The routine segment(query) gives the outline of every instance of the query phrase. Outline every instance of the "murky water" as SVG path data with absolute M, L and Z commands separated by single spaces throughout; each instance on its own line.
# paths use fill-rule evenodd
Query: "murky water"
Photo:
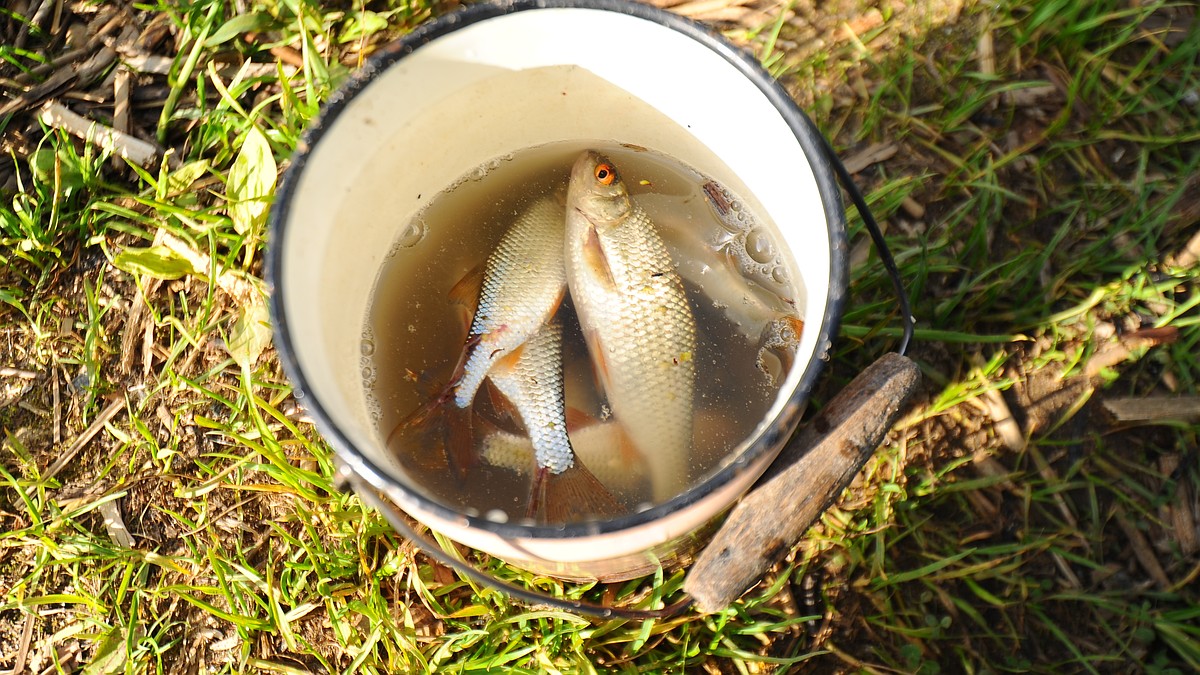
M 601 150 L 619 167 L 633 200 L 650 215 L 667 244 L 686 289 L 697 327 L 695 415 L 689 486 L 707 477 L 758 424 L 772 404 L 799 337 L 800 278 L 782 258 L 773 226 L 747 209 L 744 201 L 697 171 L 659 153 L 612 143 L 572 142 L 541 146 L 489 161 L 439 193 L 415 218 L 397 225 L 397 237 L 377 280 L 362 341 L 363 380 L 381 438 L 391 437 L 390 448 L 424 492 L 464 512 L 509 522 L 524 519 L 530 495 L 532 452 L 522 428 L 502 413 L 503 404 L 482 393 L 471 410 L 459 412 L 451 401 L 393 435 L 399 425 L 444 389 L 462 352 L 471 316 L 448 298 L 451 290 L 471 269 L 484 262 L 519 213 L 533 201 L 549 195 L 563 201 L 572 162 L 586 148 Z M 654 457 L 621 455 L 616 450 L 620 421 L 612 417 L 597 379 L 568 294 L 557 315 L 564 328 L 563 368 L 572 444 L 591 470 L 630 511 L 650 504 L 646 466 Z M 448 439 L 469 450 L 461 477 L 451 470 L 445 447 Z

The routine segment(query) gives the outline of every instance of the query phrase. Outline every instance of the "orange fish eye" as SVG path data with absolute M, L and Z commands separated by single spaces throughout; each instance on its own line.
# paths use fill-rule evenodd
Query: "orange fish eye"
M 596 167 L 595 174 L 596 180 L 603 185 L 611 185 L 616 177 L 616 172 L 609 164 L 603 163 Z

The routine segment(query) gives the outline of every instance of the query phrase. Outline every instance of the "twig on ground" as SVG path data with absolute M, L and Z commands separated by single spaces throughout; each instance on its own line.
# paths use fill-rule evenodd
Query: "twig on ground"
M 915 200 L 910 196 L 905 196 L 901 203 L 901 208 L 911 217 L 918 220 L 924 218 L 926 211 L 925 206 Z
M 154 330 L 155 326 L 153 321 L 147 321 L 145 324 L 142 353 L 142 369 L 143 377 L 147 379 L 150 375 L 153 367 L 153 360 L 155 353 L 155 339 Z
M 990 77 L 996 75 L 996 64 L 994 44 L 992 31 L 990 27 L 985 27 L 981 33 L 979 39 L 977 46 L 977 56 L 980 73 Z M 998 101 L 993 97 L 992 102 L 993 107 Z
M 68 87 L 76 78 L 77 74 L 76 70 L 64 68 L 56 72 L 42 83 L 14 97 L 7 103 L 0 108 L 0 117 L 5 116 L 22 111 L 34 105 L 38 102 Z
M 1116 423 L 1157 423 L 1174 421 L 1181 422 L 1189 422 L 1200 420 L 1200 396 L 1167 397 L 1163 396 L 1153 397 L 1126 397 L 1106 399 L 1103 404 Z
M 53 8 L 55 4 L 56 0 L 42 0 L 41 4 L 37 8 L 28 22 L 22 22 L 13 45 L 16 50 L 24 49 L 31 27 L 36 27 L 40 30 L 42 25 Z
M 130 89 L 131 73 L 123 64 L 119 64 L 113 73 L 113 90 L 114 94 L 113 111 L 113 128 L 120 133 L 129 134 L 131 129 L 130 118 Z M 118 157 L 112 157 L 111 162 L 112 167 L 117 170 L 124 169 L 123 161 Z
M 1200 231 L 1197 231 L 1189 240 L 1183 249 L 1172 258 L 1168 260 L 1168 263 L 1174 266 L 1185 268 L 1193 266 L 1200 260 Z
M 30 612 L 26 617 L 17 651 L 14 657 L 12 668 L 1 675 L 19 675 L 24 672 L 27 666 L 26 660 L 28 656 L 30 646 L 34 627 L 36 622 L 37 616 L 36 612 Z
M 858 41 L 860 36 L 883 25 L 885 19 L 878 9 L 870 8 L 863 14 L 849 18 L 841 24 L 841 29 L 838 33 L 838 37 L 844 40 Z
M 40 118 L 45 123 L 55 128 L 62 128 L 79 137 L 112 152 L 119 157 L 123 157 L 141 166 L 149 166 L 163 153 L 158 146 L 83 117 L 71 111 L 57 101 L 49 101 L 43 107 Z
M 17 377 L 23 379 L 35 379 L 38 374 L 37 372 L 14 367 L 0 366 L 0 376 L 7 377 Z
M 1141 330 L 1121 336 L 1118 342 L 1099 348 L 1089 360 L 1085 370 L 1086 376 L 1090 379 L 1096 378 L 1103 369 L 1117 365 L 1128 359 L 1132 351 L 1142 348 L 1148 348 L 1171 343 L 1178 339 L 1178 329 L 1172 326 L 1161 328 L 1153 328 Z
M 1171 587 L 1171 583 L 1158 559 L 1145 536 L 1126 516 L 1123 508 L 1118 506 L 1115 515 L 1118 524 L 1128 540 L 1139 563 L 1160 588 L 1165 591 Z
M 53 420 L 53 425 L 52 434 L 55 445 L 61 443 L 61 420 L 62 420 L 60 395 L 59 374 L 57 370 L 52 367 L 50 370 L 52 386 Z
M 108 501 L 100 504 L 98 509 L 102 515 L 105 528 L 111 540 L 115 543 L 124 548 L 130 549 L 134 548 L 134 541 L 126 526 L 115 501 Z
M 130 130 L 130 88 L 131 72 L 122 65 L 118 65 L 115 71 L 113 86 L 114 92 L 113 117 L 113 127 L 117 132 L 129 134 Z
M 135 52 L 132 52 L 122 57 L 122 62 L 131 69 L 140 73 L 160 75 L 169 75 L 173 63 L 173 59 L 161 56 L 144 54 Z
M 982 398 L 985 407 L 992 420 L 996 432 L 1007 447 L 1011 450 L 1017 452 L 1024 451 L 1026 444 L 1026 438 L 1010 409 L 1000 392 L 994 389 L 985 390 Z
M 736 22 L 752 10 L 744 6 L 753 0 L 692 0 L 672 7 L 670 11 L 699 20 Z
M 68 65 L 74 63 L 84 56 L 90 53 L 103 43 L 104 38 L 127 19 L 124 12 L 115 12 L 110 16 L 106 15 L 105 21 L 92 35 L 84 46 L 69 50 L 48 62 L 35 67 L 15 77 L 14 81 L 23 84 L 32 84 L 37 78 L 49 73 L 58 71 Z M 78 69 L 89 67 L 85 64 Z
M 103 427 L 111 419 L 126 406 L 126 401 L 122 398 L 117 398 L 96 417 L 92 422 L 43 474 L 40 480 L 42 484 L 46 483 L 74 459 L 77 455 Z
M 872 165 L 889 159 L 897 153 L 900 148 L 897 144 L 888 142 L 873 144 L 849 157 L 843 161 L 844 166 L 850 174 L 855 174 L 860 172 Z
M 283 62 L 301 69 L 304 68 L 304 60 L 301 52 L 292 47 L 284 45 L 270 48 L 270 53 Z
M 1164 522 L 1169 523 L 1182 554 L 1190 557 L 1200 550 L 1200 534 L 1193 512 L 1192 484 L 1186 480 L 1176 482 L 1174 500 L 1164 505 Z M 1181 457 L 1177 454 L 1170 454 L 1159 457 L 1159 470 L 1168 481 L 1178 469 L 1181 463 Z

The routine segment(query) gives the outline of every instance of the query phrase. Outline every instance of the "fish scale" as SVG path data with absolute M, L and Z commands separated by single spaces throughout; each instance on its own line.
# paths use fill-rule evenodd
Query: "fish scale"
M 612 166 L 603 156 L 588 152 L 575 163 L 568 195 L 566 260 L 568 284 L 582 328 L 615 420 L 623 427 L 634 446 L 648 461 L 655 500 L 667 500 L 687 487 L 692 443 L 696 334 L 695 323 L 683 285 L 667 249 L 648 215 L 630 200 L 623 184 L 597 185 L 593 173 L 598 165 Z
M 461 379 L 455 387 L 455 403 L 460 409 L 470 405 L 483 381 L 497 361 L 522 345 L 541 328 L 554 313 L 565 292 L 565 277 L 563 245 L 564 209 L 552 198 L 547 197 L 537 201 L 520 214 L 487 260 L 479 302 L 469 335 L 479 339 L 467 359 Z

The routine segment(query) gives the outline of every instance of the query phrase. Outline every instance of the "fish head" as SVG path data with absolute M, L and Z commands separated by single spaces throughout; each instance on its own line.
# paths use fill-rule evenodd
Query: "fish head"
M 584 152 L 573 165 L 568 190 L 567 209 L 580 212 L 599 232 L 621 222 L 632 208 L 627 188 L 620 174 L 611 160 L 599 153 L 590 150 Z

